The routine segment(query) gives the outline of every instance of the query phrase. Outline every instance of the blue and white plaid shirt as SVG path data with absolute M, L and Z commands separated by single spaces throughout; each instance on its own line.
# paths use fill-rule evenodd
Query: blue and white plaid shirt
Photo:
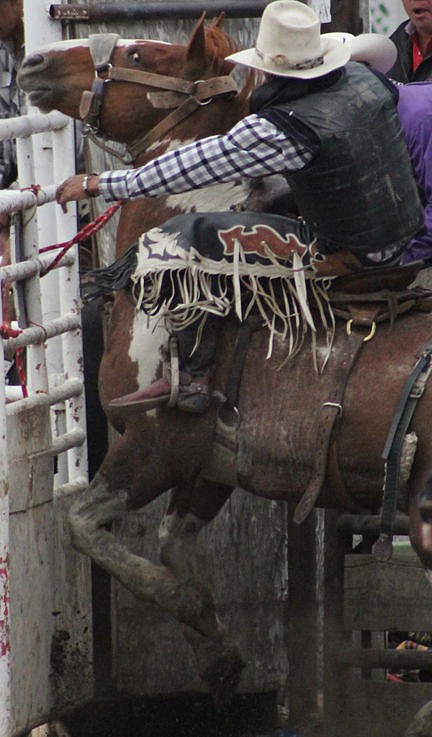
M 99 176 L 99 190 L 107 202 L 122 199 L 128 199 L 146 196 L 157 196 L 167 193 L 178 193 L 207 186 L 217 182 L 232 181 L 238 178 L 256 178 L 274 174 L 288 174 L 303 168 L 317 154 L 317 146 L 313 142 L 307 147 L 290 137 L 268 120 L 255 114 L 250 114 L 234 126 L 227 134 L 208 137 L 162 155 L 140 168 L 127 170 L 107 171 Z

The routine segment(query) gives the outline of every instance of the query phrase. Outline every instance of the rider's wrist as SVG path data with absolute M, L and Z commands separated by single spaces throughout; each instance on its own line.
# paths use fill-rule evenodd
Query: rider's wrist
M 83 181 L 82 185 L 85 192 L 87 196 L 92 197 L 96 197 L 99 195 L 98 178 L 97 182 L 94 180 L 95 176 L 97 179 L 99 175 L 95 173 L 85 175 Z

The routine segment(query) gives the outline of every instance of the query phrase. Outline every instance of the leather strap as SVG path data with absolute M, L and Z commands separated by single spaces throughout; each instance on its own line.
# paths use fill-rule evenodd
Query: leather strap
M 170 131 L 180 122 L 190 115 L 200 107 L 200 103 L 192 97 L 188 97 L 178 108 L 164 118 L 157 124 L 146 134 L 127 146 L 128 153 L 134 160 L 153 143 L 161 139 L 162 136 Z
M 234 487 L 238 485 L 237 454 L 237 435 L 240 416 L 237 407 L 242 375 L 250 342 L 250 338 L 253 332 L 260 328 L 262 323 L 259 317 L 250 316 L 239 327 L 229 376 L 227 382 L 226 397 L 224 403 L 218 409 L 215 432 L 210 455 L 201 472 L 202 477 L 215 482 Z
M 212 97 L 230 93 L 238 93 L 238 86 L 232 76 L 226 75 L 198 81 L 193 81 L 137 70 L 133 70 L 120 67 L 112 67 L 109 72 L 109 79 L 113 81 L 123 81 L 155 87 L 159 89 L 172 91 L 195 97 L 200 102 L 207 100 Z
M 347 489 L 344 478 L 341 471 L 338 456 L 337 440 L 333 440 L 330 444 L 328 455 L 328 459 L 327 476 L 331 490 L 339 503 L 344 509 L 349 511 L 354 514 L 370 514 L 371 510 L 361 505 Z
M 103 102 L 105 89 L 105 79 L 99 75 L 104 72 L 109 72 L 111 57 L 120 35 L 113 33 L 106 33 L 104 34 L 91 34 L 89 37 L 89 49 L 92 59 L 95 71 L 95 77 L 91 91 L 87 90 L 83 91 L 80 104 L 80 117 L 84 123 L 84 130 L 98 130 L 100 114 Z
M 105 83 L 103 79 L 96 77 L 93 82 L 92 89 L 91 91 L 85 90 L 82 93 L 79 110 L 80 117 L 84 124 L 84 130 L 98 130 L 101 111 L 103 104 L 105 88 Z
M 114 48 L 115 48 L 120 37 L 119 34 L 113 33 L 102 33 L 100 34 L 90 34 L 88 40 L 90 52 L 95 70 L 98 72 L 107 68 L 109 64 Z
M 197 86 L 195 92 L 184 100 L 181 105 L 174 110 L 153 127 L 148 133 L 141 137 L 136 141 L 128 145 L 127 149 L 129 153 L 134 160 L 152 144 L 158 141 L 162 137 L 204 104 L 208 104 L 204 100 L 210 102 L 213 98 L 230 92 L 237 91 L 237 87 L 231 77 L 223 77 L 219 78 L 214 78 L 197 83 L 190 83 Z M 217 84 L 220 78 L 222 84 Z
M 234 349 L 234 353 L 230 371 L 227 382 L 225 407 L 230 409 L 237 408 L 242 375 L 250 342 L 251 335 L 262 326 L 262 321 L 259 317 L 249 316 L 240 326 L 238 331 Z
M 92 141 L 108 152 L 118 156 L 117 152 L 100 143 L 94 134 L 99 131 L 100 119 L 106 86 L 108 82 L 119 81 L 128 82 L 157 88 L 160 93 L 148 93 L 151 104 L 157 107 L 159 98 L 162 108 L 177 108 L 150 131 L 126 148 L 133 161 L 152 144 L 157 141 L 201 106 L 210 103 L 214 97 L 238 93 L 238 86 L 231 75 L 222 75 L 203 80 L 194 81 L 137 70 L 111 66 L 110 59 L 119 37 L 117 34 L 94 34 L 89 37 L 89 47 L 95 70 L 95 78 L 91 90 L 83 90 L 80 107 L 80 116 L 84 123 L 84 130 L 87 135 L 92 134 Z
M 387 460 L 399 425 L 407 404 L 408 400 L 413 392 L 414 386 L 418 378 L 429 366 L 431 359 L 432 347 L 432 343 L 428 343 L 423 350 L 421 356 L 407 380 L 402 390 L 399 400 L 386 440 L 382 455 L 383 460 Z
M 388 434 L 382 456 L 386 463 L 386 469 L 380 525 L 380 535 L 373 547 L 372 551 L 375 558 L 381 561 L 389 560 L 392 555 L 392 544 L 394 521 L 396 513 L 399 487 L 400 483 L 400 468 L 403 443 L 418 401 L 422 397 L 426 383 L 432 370 L 432 343 L 428 343 L 425 347 L 419 360 L 408 378 L 402 391 L 396 411 Z
M 345 350 L 336 370 L 334 380 L 334 387 L 327 400 L 322 405 L 318 424 L 317 443 L 314 468 L 310 482 L 295 510 L 293 519 L 296 524 L 301 524 L 307 517 L 312 510 L 322 489 L 327 469 L 327 460 L 330 441 L 336 419 L 342 415 L 343 400 L 346 387 L 351 371 L 364 340 L 364 336 L 359 333 L 352 333 L 346 336 Z
M 179 396 L 180 386 L 180 373 L 179 366 L 178 343 L 176 337 L 171 337 L 169 343 L 170 365 L 170 377 L 171 391 L 169 400 L 167 406 L 172 407 L 176 405 Z

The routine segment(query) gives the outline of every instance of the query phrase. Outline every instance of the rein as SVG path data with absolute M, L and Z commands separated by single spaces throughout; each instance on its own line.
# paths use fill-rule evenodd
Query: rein
M 430 341 L 424 348 L 420 357 L 404 385 L 386 441 L 382 456 L 386 464 L 379 537 L 373 546 L 372 551 L 375 558 L 380 561 L 385 561 L 390 559 L 392 555 L 392 544 L 394 521 L 396 513 L 400 480 L 402 449 L 405 437 L 407 433 L 418 402 L 422 397 L 428 380 L 432 372 L 432 344 Z
M 162 135 L 166 134 L 200 107 L 211 103 L 214 98 L 239 93 L 235 80 L 229 75 L 213 77 L 209 79 L 193 81 L 142 71 L 113 66 L 110 61 L 120 35 L 108 33 L 89 35 L 89 48 L 95 71 L 95 77 L 91 90 L 83 90 L 80 106 L 80 117 L 84 124 L 84 134 L 104 150 L 122 159 L 117 152 L 100 141 L 100 118 L 103 108 L 106 85 L 110 82 L 118 81 L 158 88 L 161 92 L 148 92 L 147 97 L 155 109 L 170 108 L 171 112 L 144 135 L 125 147 L 129 155 L 134 160 Z
M 47 246 L 39 249 L 39 253 L 43 253 L 55 250 L 61 249 L 50 264 L 40 272 L 40 276 L 44 276 L 56 266 L 66 253 L 73 245 L 82 243 L 97 233 L 108 221 L 115 213 L 124 204 L 125 200 L 119 200 L 108 208 L 106 211 L 98 216 L 92 221 L 79 230 L 77 234 L 69 241 L 58 244 Z

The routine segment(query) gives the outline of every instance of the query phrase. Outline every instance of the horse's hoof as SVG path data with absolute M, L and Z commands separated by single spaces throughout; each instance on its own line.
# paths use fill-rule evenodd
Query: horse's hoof
M 222 710 L 228 707 L 235 691 L 239 684 L 242 671 L 245 666 L 236 649 L 228 649 L 221 655 L 206 669 L 202 675 L 203 679 L 208 686 L 216 709 Z

